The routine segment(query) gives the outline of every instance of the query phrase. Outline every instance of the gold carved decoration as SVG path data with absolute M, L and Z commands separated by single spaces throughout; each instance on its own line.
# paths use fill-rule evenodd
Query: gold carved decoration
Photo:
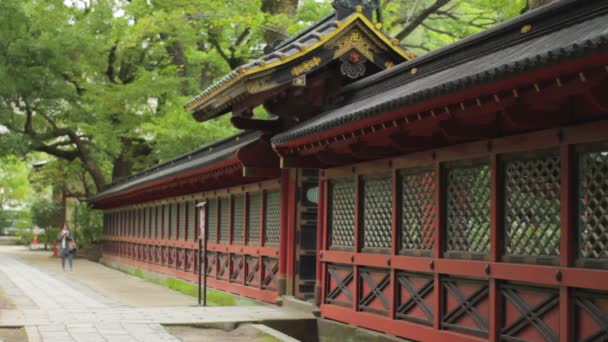
M 338 58 L 352 49 L 355 48 L 369 60 L 374 61 L 374 50 L 381 48 L 369 39 L 364 33 L 357 29 L 353 29 L 336 40 L 334 44 L 328 46 L 335 49 L 334 54 L 334 59 Z
M 296 66 L 291 69 L 291 74 L 296 77 L 302 74 L 306 73 L 310 71 L 321 64 L 321 58 L 320 58 L 316 56 L 315 57 Z

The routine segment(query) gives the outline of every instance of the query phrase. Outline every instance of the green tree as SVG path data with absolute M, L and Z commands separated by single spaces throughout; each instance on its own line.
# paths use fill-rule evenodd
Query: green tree
M 48 244 L 55 238 L 61 224 L 63 212 L 62 207 L 50 200 L 42 198 L 39 198 L 32 203 L 30 210 L 32 223 L 36 226 L 44 230 L 44 235 L 43 233 L 45 251 L 48 247 Z
M 7 207 L 17 207 L 22 205 L 22 204 L 28 197 L 30 189 L 30 184 L 28 178 L 28 172 L 29 172 L 27 164 L 21 161 L 14 156 L 10 156 L 0 157 L 0 209 Z

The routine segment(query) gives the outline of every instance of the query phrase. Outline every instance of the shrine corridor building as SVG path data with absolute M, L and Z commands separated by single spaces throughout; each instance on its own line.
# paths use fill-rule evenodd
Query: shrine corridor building
M 266 55 L 233 71 L 185 105 L 198 122 L 230 113 L 232 124 L 243 131 L 113 184 L 89 201 L 104 212 L 104 258 L 194 281 L 197 277 L 198 229 L 204 223 L 209 228 L 206 267 L 211 287 L 272 303 L 284 295 L 317 302 L 322 317 L 419 341 L 608 341 L 608 13 L 608 1 L 561 0 L 418 58 L 382 32 L 369 1 L 334 1 L 335 12 L 300 33 L 268 49 Z M 259 105 L 271 114 L 265 120 L 252 114 Z M 197 211 L 201 202 L 205 202 L 203 216 Z

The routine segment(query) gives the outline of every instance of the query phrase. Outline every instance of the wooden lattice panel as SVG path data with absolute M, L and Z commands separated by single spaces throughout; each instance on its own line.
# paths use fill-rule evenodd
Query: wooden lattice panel
M 500 290 L 502 300 L 503 314 L 503 321 L 501 325 L 501 338 L 505 340 L 532 341 L 544 341 L 555 342 L 559 341 L 559 290 L 552 288 L 544 288 L 520 285 L 502 284 Z
M 170 229 L 170 233 L 171 239 L 176 240 L 178 237 L 178 203 L 174 203 L 170 205 L 171 211 Z
M 184 240 L 186 236 L 186 224 L 187 226 L 186 218 L 187 202 L 182 202 L 178 204 L 178 235 L 177 239 Z
M 213 198 L 208 200 L 207 205 L 207 214 L 206 212 L 207 227 L 206 227 L 208 234 L 207 240 L 210 242 L 215 243 L 217 238 L 217 215 L 218 203 L 217 199 Z
M 390 292 L 391 283 L 390 270 L 371 268 L 360 268 L 358 273 L 359 277 L 359 283 L 358 306 L 359 310 L 383 315 L 387 315 L 390 313 L 391 291 Z
M 280 191 L 276 190 L 266 192 L 264 204 L 265 206 L 264 244 L 266 245 L 275 246 L 279 244 L 280 240 L 280 224 L 281 196 Z
M 326 264 L 326 293 L 324 301 L 328 304 L 333 304 L 348 307 L 352 307 L 354 298 L 354 270 L 353 266 L 332 264 Z
M 230 235 L 230 209 L 231 201 L 230 197 L 225 197 L 220 199 L 220 221 L 219 230 L 220 228 L 219 235 L 220 243 L 229 243 Z
M 446 250 L 448 255 L 467 257 L 465 256 L 486 255 L 489 251 L 490 245 L 489 241 L 490 235 L 490 168 L 486 163 L 466 166 L 452 167 L 447 170 L 447 223 L 447 233 Z
M 247 245 L 251 245 L 256 246 L 260 244 L 260 235 L 261 213 L 261 193 L 258 192 L 254 193 L 250 193 L 247 195 L 248 199 L 247 218 Z
M 363 248 L 382 249 L 387 249 L 392 247 L 392 184 L 390 175 L 382 176 L 371 176 L 363 178 Z
M 407 272 L 398 272 L 396 277 L 397 283 L 397 302 L 396 315 L 397 319 L 407 320 L 427 325 L 432 325 L 434 318 L 434 279 L 432 274 L 423 274 Z
M 355 183 L 351 180 L 345 181 L 333 182 L 331 185 L 331 197 L 329 209 L 330 211 L 330 243 L 331 247 L 354 247 L 354 241 L 355 193 Z
M 195 202 L 193 201 L 189 201 L 191 202 L 187 202 L 187 240 L 190 241 L 195 241 L 196 237 L 196 221 L 197 209 L 195 206 Z
M 155 231 L 155 237 L 161 237 L 162 232 L 163 220 L 162 214 L 163 214 L 162 210 L 162 206 L 157 206 L 156 209 Z
M 405 171 L 401 173 L 401 196 L 402 200 L 401 217 L 401 251 L 410 254 L 419 254 L 428 255 L 434 246 L 434 237 L 437 213 L 435 197 L 436 189 L 434 170 L 416 170 L 414 171 Z
M 508 256 L 560 256 L 560 177 L 561 173 L 560 156 L 556 153 L 530 157 L 506 160 L 504 164 L 505 190 L 505 251 Z
M 579 255 L 581 258 L 588 259 L 605 264 L 608 263 L 608 147 L 604 146 L 604 148 L 600 148 L 590 151 L 586 151 L 579 154 L 579 196 L 578 203 L 579 207 L 578 230 L 578 245 Z
M 162 236 L 165 240 L 170 238 L 169 234 L 170 228 L 170 218 L 171 216 L 170 205 L 166 204 L 167 205 L 163 205 L 163 219 Z
M 243 212 L 244 210 L 244 194 L 234 195 L 234 209 L 232 213 L 233 229 L 233 244 L 243 244 L 244 234 Z

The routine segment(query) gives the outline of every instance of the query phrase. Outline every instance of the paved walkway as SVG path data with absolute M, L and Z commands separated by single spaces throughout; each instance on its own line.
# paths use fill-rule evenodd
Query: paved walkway
M 150 307 L 128 306 L 123 303 L 70 279 L 71 273 L 49 272 L 29 264 L 0 248 L 0 285 L 16 306 L 17 310 L 0 310 L 0 327 L 25 326 L 30 341 L 84 341 L 88 342 L 105 341 L 179 341 L 163 328 L 162 324 L 182 324 L 259 321 L 270 319 L 294 319 L 311 318 L 310 314 L 284 310 L 277 307 L 263 305 L 259 306 L 213 307 L 208 308 L 183 306 L 166 307 Z M 132 281 L 139 279 L 121 273 L 125 280 L 122 285 L 128 287 Z M 139 293 L 143 297 L 147 297 L 147 293 Z M 172 291 L 161 287 L 163 292 Z M 79 271 L 77 263 L 75 273 Z M 137 292 L 130 295 L 137 296 Z

